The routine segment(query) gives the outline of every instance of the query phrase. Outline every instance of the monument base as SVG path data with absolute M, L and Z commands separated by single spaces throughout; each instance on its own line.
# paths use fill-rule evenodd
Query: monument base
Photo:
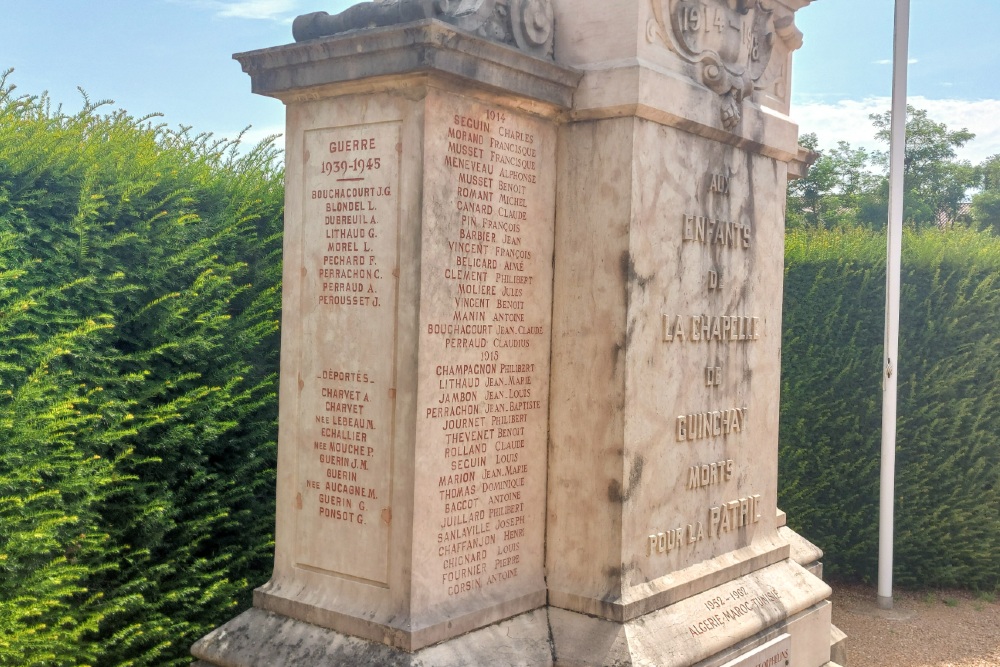
M 251 609 L 203 638 L 192 649 L 200 667 L 275 667 L 288 664 L 300 667 L 338 666 L 433 667 L 502 666 L 601 667 L 654 664 L 663 667 L 752 667 L 758 664 L 786 664 L 790 667 L 821 667 L 830 663 L 831 653 L 829 586 L 789 559 L 623 624 L 553 607 L 544 607 L 412 653 L 350 636 L 259 609 Z
M 544 666 L 553 664 L 546 610 L 542 608 L 423 649 L 410 653 L 382 644 L 358 638 L 259 609 L 251 609 L 204 637 L 192 647 L 192 654 L 201 660 L 192 667 L 279 667 L 283 666 L 312 667 L 466 667 L 474 665 Z

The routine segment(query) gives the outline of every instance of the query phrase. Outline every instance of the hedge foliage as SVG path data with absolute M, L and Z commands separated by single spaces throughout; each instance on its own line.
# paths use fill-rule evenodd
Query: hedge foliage
M 230 142 L 167 127 L 86 101 L 82 110 L 69 115 L 42 98 L 15 95 L 6 75 L 0 78 L 0 333 L 5 343 L 0 350 L 0 665 L 189 665 L 189 644 L 247 604 L 249 590 L 269 574 L 272 556 L 281 229 L 283 190 L 277 151 L 269 141 L 243 154 Z
M 956 227 L 950 230 L 908 231 L 904 236 L 900 339 L 896 494 L 895 581 L 904 586 L 959 586 L 993 590 L 1000 582 L 1000 322 L 1000 237 Z M 794 527 L 824 549 L 827 571 L 835 575 L 874 580 L 877 566 L 885 278 L 885 235 L 857 228 L 829 229 L 795 229 L 787 235 L 783 339 L 779 501 Z

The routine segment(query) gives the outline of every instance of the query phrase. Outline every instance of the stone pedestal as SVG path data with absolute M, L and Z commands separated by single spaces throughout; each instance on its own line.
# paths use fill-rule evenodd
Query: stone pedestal
M 816 550 L 779 524 L 776 504 L 784 200 L 788 169 L 801 172 L 796 127 L 787 119 L 790 54 L 801 43 L 792 16 L 807 0 L 607 0 L 555 0 L 555 63 L 432 20 L 356 32 L 237 56 L 259 92 L 287 104 L 285 263 L 275 575 L 254 595 L 254 608 L 198 642 L 192 651 L 206 665 L 666 665 L 818 667 L 830 661 L 830 589 L 814 575 Z
M 546 591 L 543 573 L 556 137 L 554 117 L 567 106 L 578 74 L 553 64 L 427 21 L 346 38 L 316 41 L 239 56 L 254 78 L 255 91 L 280 97 L 287 105 L 286 164 L 287 175 L 276 551 L 274 577 L 254 594 L 255 608 L 411 652 L 545 605 Z
M 778 534 L 776 497 L 785 188 L 790 164 L 797 157 L 797 129 L 786 117 L 789 56 L 800 43 L 791 15 L 800 3 L 748 3 L 743 13 L 732 3 L 652 1 L 558 5 L 556 59 L 584 70 L 569 122 L 561 127 L 559 152 L 547 543 L 549 604 L 574 613 L 585 637 L 599 634 L 595 628 L 642 625 L 649 637 L 625 632 L 609 645 L 606 658 L 589 646 L 591 664 L 716 664 L 735 642 L 766 643 L 777 620 L 791 624 L 793 665 L 818 665 L 829 661 L 829 588 L 791 562 L 788 542 Z

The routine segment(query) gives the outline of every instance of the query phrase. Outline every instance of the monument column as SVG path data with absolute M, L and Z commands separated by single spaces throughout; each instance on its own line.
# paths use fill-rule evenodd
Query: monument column
M 285 225 L 275 565 L 272 579 L 254 592 L 254 608 L 197 643 L 192 652 L 207 664 L 228 665 L 459 665 L 551 662 L 545 614 L 544 543 L 557 117 L 569 108 L 579 73 L 552 62 L 552 7 L 531 2 L 502 13 L 434 18 L 436 2 L 401 2 L 401 6 L 364 4 L 338 18 L 313 13 L 295 21 L 299 43 L 235 56 L 251 76 L 254 92 L 279 98 L 287 105 Z M 383 26 L 323 35 L 352 21 Z M 393 25 L 393 13 L 419 17 L 424 12 L 432 18 Z
M 719 665 L 743 655 L 785 655 L 792 665 L 817 667 L 830 660 L 829 588 L 793 560 L 786 529 L 779 533 L 776 502 L 785 188 L 790 166 L 798 170 L 797 128 L 788 118 L 791 53 L 802 44 L 793 15 L 807 0 L 614 0 L 598 3 L 556 0 L 556 60 L 584 71 L 570 116 L 559 132 L 547 545 L 550 616 L 558 664 Z

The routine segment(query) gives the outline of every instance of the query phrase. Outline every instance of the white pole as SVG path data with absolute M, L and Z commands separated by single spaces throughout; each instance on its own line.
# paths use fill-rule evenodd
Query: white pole
M 880 495 L 878 587 L 878 605 L 884 609 L 891 609 L 893 605 L 892 584 L 894 523 L 894 488 L 896 437 L 899 320 L 902 227 L 904 196 L 904 173 L 909 17 L 909 0 L 896 0 L 890 152 L 890 186 L 887 255 L 885 340 Z

